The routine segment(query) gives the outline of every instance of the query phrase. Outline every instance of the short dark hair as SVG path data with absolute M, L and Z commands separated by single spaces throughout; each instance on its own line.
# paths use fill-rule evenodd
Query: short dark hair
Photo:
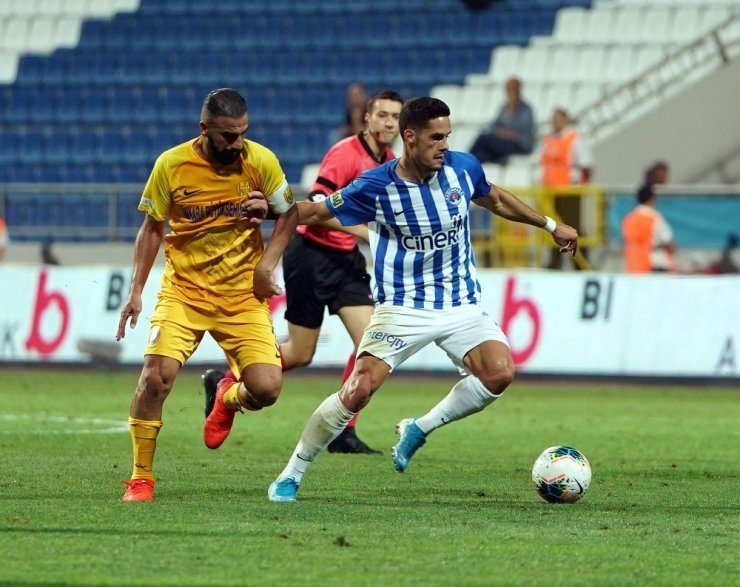
M 655 194 L 652 184 L 645 184 L 639 188 L 636 197 L 638 204 L 645 204 L 655 196 Z
M 397 102 L 403 105 L 404 101 L 401 95 L 396 91 L 388 89 L 381 89 L 372 94 L 367 103 L 366 110 L 368 113 L 373 111 L 376 105 L 379 100 L 389 100 Z
M 423 129 L 430 120 L 441 117 L 446 117 L 450 116 L 450 111 L 448 106 L 442 101 L 436 98 L 430 97 L 417 97 L 409 100 L 404 104 L 399 117 L 399 126 L 401 133 L 408 128 L 415 130 Z
M 246 101 L 241 94 L 235 90 L 230 88 L 219 88 L 211 91 L 204 99 L 202 109 L 205 112 L 212 118 L 223 116 L 229 118 L 238 118 L 244 115 L 248 110 Z
M 668 172 L 669 166 L 667 162 L 662 160 L 658 160 L 653 163 L 645 172 L 644 179 L 645 183 L 653 183 L 655 174 L 660 170 Z

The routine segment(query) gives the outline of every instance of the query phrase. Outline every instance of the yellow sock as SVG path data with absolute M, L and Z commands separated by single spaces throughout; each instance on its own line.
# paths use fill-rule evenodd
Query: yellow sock
M 262 407 L 251 395 L 247 389 L 246 394 L 246 399 L 242 398 L 239 392 L 241 383 L 237 382 L 230 387 L 223 395 L 223 402 L 228 408 L 234 411 L 238 411 L 242 408 L 252 411 L 256 411 L 262 409 Z
M 128 419 L 132 441 L 133 451 L 133 466 L 132 479 L 147 479 L 154 480 L 154 476 L 152 470 L 157 436 L 162 425 L 162 421 L 141 420 L 130 417 Z

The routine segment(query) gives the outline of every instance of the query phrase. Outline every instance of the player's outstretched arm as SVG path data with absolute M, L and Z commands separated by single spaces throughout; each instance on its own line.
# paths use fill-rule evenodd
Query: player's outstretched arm
M 292 206 L 285 211 L 276 215 L 275 223 L 269 240 L 261 258 L 255 267 L 253 277 L 253 291 L 256 298 L 267 299 L 282 293 L 282 289 L 275 283 L 273 275 L 278 262 L 294 233 L 298 219 L 298 211 L 296 206 Z
M 329 209 L 324 201 L 302 201 L 297 204 L 299 216 L 298 220 L 298 224 L 309 225 L 323 223 L 335 217 L 334 215 Z
M 336 230 L 347 233 L 369 242 L 369 233 L 367 225 L 363 224 L 352 226 L 343 226 L 336 217 L 332 217 L 331 219 L 321 222 L 320 225 L 330 229 Z
M 130 317 L 130 327 L 135 328 L 142 307 L 141 296 L 152 267 L 161 246 L 165 222 L 156 220 L 147 213 L 137 234 L 134 250 L 134 259 L 132 280 L 128 298 L 122 309 L 115 340 L 119 341 L 125 337 L 126 325 Z
M 488 197 L 475 199 L 474 202 L 488 209 L 495 214 L 508 220 L 528 224 L 540 228 L 544 228 L 552 234 L 554 240 L 560 247 L 560 252 L 569 252 L 574 256 L 577 249 L 578 232 L 574 228 L 562 223 L 557 223 L 553 226 L 548 225 L 548 219 L 531 208 L 510 192 L 497 186 L 492 186 Z

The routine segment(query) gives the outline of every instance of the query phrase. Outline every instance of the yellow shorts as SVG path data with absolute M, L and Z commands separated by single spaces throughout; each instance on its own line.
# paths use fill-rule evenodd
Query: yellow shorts
M 160 355 L 172 358 L 184 364 L 196 350 L 205 333 L 208 332 L 225 352 L 228 363 L 237 376 L 249 365 L 263 363 L 281 366 L 280 354 L 268 305 L 251 296 L 215 296 L 206 292 L 169 286 L 161 290 L 153 315 L 145 355 Z

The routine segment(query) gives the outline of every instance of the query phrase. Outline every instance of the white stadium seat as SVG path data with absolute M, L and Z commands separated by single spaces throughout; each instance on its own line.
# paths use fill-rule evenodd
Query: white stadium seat
M 579 7 L 567 7 L 560 9 L 557 13 L 553 33 L 553 37 L 557 42 L 576 43 L 581 42 L 587 11 Z
M 305 165 L 302 169 L 300 183 L 301 188 L 306 191 L 310 190 L 313 185 L 315 181 L 320 167 L 320 163 L 313 163 Z
M 484 125 L 492 121 L 503 97 L 503 88 L 499 85 L 480 85 L 463 87 L 462 92 L 462 106 L 459 112 L 455 115 L 455 119 L 460 122 L 478 125 Z
M 521 46 L 506 45 L 497 48 L 493 53 L 493 60 L 489 72 L 494 82 L 502 82 L 513 76 L 518 76 L 523 50 Z

